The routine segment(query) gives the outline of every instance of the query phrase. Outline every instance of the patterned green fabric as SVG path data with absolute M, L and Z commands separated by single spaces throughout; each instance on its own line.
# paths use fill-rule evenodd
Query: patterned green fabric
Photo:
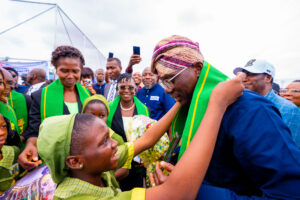
M 117 192 L 115 188 L 119 188 L 119 186 L 114 176 L 111 172 L 104 172 L 101 177 L 105 183 L 107 187 L 103 187 L 103 188 L 93 185 L 81 180 L 76 178 L 72 178 L 68 177 L 64 179 L 64 180 L 57 188 L 55 194 L 56 197 L 65 198 L 80 194 L 88 194 L 96 197 L 101 198 L 109 196 L 115 196 Z
M 107 123 L 108 127 L 111 127 L 112 120 L 116 110 L 118 106 L 121 99 L 120 96 L 119 96 L 114 99 L 114 100 L 109 103 L 110 111 L 110 112 L 107 118 Z M 140 115 L 144 115 L 148 117 L 149 117 L 149 111 L 147 107 L 136 97 L 134 95 L 133 100 L 137 110 L 137 114 Z
M 16 130 L 18 133 L 19 134 L 20 134 L 20 130 L 18 125 L 17 118 L 16 114 L 14 110 L 10 105 L 6 104 L 4 104 L 1 100 L 0 102 L 0 112 L 5 118 L 9 120 L 11 124 L 11 128 L 12 130 Z
M 110 128 L 109 127 L 110 136 L 111 138 L 118 142 L 118 146 L 124 144 L 125 143 L 122 137 L 116 133 Z
M 64 98 L 63 94 L 64 92 L 64 88 L 59 79 L 58 79 L 46 87 L 42 89 L 41 100 L 40 110 L 41 116 L 41 121 L 42 123 L 44 119 L 48 117 L 55 116 L 63 115 L 63 106 Z M 75 86 L 78 92 L 81 103 L 83 103 L 85 99 L 89 97 L 91 95 L 85 87 L 81 86 L 79 82 L 77 82 Z
M 19 173 L 19 167 L 17 163 L 17 158 L 20 152 L 20 150 L 18 147 L 12 146 L 8 146 L 4 145 L 1 150 L 1 151 L 3 157 L 1 161 L 0 159 L 0 191 L 4 191 L 10 188 L 15 178 L 16 179 L 18 177 Z
M 26 100 L 23 94 L 20 93 L 13 90 L 12 90 L 9 95 L 8 101 L 9 105 L 13 107 L 15 111 L 17 117 L 18 125 L 20 130 L 20 134 L 22 134 L 27 127 L 28 118 L 27 120 L 28 114 Z
M 58 186 L 55 192 L 54 200 L 67 199 L 74 199 L 79 200 L 94 199 L 92 200 L 100 199 L 107 200 L 111 199 L 122 200 L 128 200 L 132 199 L 133 200 L 137 199 L 141 200 L 145 199 L 145 188 L 137 188 L 133 190 L 125 192 L 121 192 L 118 188 L 118 186 L 114 184 L 116 181 L 113 174 L 110 172 L 106 172 L 102 174 L 102 179 L 106 185 L 106 187 L 100 187 L 93 185 L 89 183 L 76 178 L 67 178 L 60 184 Z

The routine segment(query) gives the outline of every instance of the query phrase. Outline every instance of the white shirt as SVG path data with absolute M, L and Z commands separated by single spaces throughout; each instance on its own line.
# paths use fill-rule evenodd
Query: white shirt
M 40 89 L 43 84 L 45 84 L 45 82 L 40 82 L 42 83 L 38 83 L 31 86 L 30 87 L 26 93 L 26 94 L 30 96 L 32 93 Z

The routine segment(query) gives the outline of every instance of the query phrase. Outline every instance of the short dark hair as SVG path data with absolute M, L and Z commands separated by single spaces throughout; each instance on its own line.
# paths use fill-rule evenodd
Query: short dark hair
M 14 68 L 10 67 L 2 67 L 5 69 L 9 71 L 13 71 L 18 77 L 19 75 L 19 74 Z
M 85 61 L 83 56 L 81 52 L 76 48 L 71 46 L 58 46 L 52 53 L 51 64 L 57 68 L 58 66 L 58 62 L 60 58 L 79 58 L 80 60 L 80 68 L 83 68 L 84 64 L 85 66 Z
M 300 80 L 295 80 L 292 82 L 300 82 Z
M 120 75 L 117 80 L 117 84 L 119 85 L 119 83 L 123 81 L 123 80 L 128 81 L 131 79 L 133 79 L 131 74 L 127 73 L 124 73 Z
M 90 75 L 93 79 L 94 76 L 94 73 L 92 69 L 88 67 L 84 67 L 81 73 L 81 78 L 89 77 Z
M 74 123 L 71 139 L 70 151 L 70 155 L 79 155 L 82 151 L 84 147 L 82 143 L 86 137 L 86 134 L 84 134 L 89 126 L 90 128 L 92 124 L 96 118 L 94 115 L 88 114 L 77 114 L 75 118 Z
M 111 58 L 109 58 L 108 57 L 107 62 L 116 61 L 118 63 L 119 67 L 121 67 L 121 63 L 120 59 L 119 59 L 115 57 Z

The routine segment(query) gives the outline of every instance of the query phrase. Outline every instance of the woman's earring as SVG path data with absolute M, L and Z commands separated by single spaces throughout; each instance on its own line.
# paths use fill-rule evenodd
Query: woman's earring
M 83 164 L 80 164 L 79 168 L 82 169 L 83 168 Z

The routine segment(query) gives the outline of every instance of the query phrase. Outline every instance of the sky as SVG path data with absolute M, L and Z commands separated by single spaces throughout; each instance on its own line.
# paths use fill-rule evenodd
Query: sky
M 82 50 L 84 55 L 88 58 L 94 58 L 103 59 L 111 52 L 122 61 L 123 70 L 125 69 L 132 53 L 132 46 L 140 46 L 142 62 L 134 67 L 134 71 L 141 71 L 150 64 L 153 50 L 156 44 L 162 39 L 175 34 L 185 36 L 198 43 L 205 60 L 229 76 L 233 77 L 232 69 L 245 65 L 249 59 L 265 59 L 276 67 L 275 78 L 280 84 L 284 80 L 289 81 L 300 78 L 300 0 L 202 0 L 186 1 L 172 0 L 63 0 L 51 1 L 39 1 L 41 2 L 57 3 L 60 7 L 86 36 L 91 42 L 84 38 L 84 44 L 89 43 L 90 50 Z M 50 60 L 52 51 L 56 45 L 69 42 L 58 13 L 55 8 L 39 17 L 10 31 L 0 35 L 0 57 L 27 58 L 33 59 Z M 2 0 L 0 0 L 0 32 L 52 6 L 46 5 L 40 5 Z M 65 24 L 79 49 L 83 44 L 82 34 L 64 17 Z M 105 64 L 90 64 L 94 62 L 86 62 L 94 68 L 105 67 Z M 102 52 L 103 58 L 98 51 Z

